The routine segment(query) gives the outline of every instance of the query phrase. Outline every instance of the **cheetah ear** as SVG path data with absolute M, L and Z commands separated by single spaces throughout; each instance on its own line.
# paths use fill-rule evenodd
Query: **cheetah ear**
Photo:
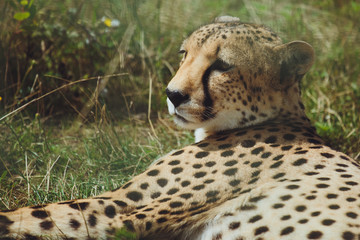
M 306 72 L 308 72 L 314 61 L 315 56 L 313 47 L 309 44 L 305 42 L 301 41 L 294 41 L 289 43 L 283 44 L 274 48 L 274 49 L 278 54 L 278 58 L 280 61 L 280 67 L 278 81 L 274 86 L 280 89 L 285 89 L 291 86 L 296 82 L 300 81 Z

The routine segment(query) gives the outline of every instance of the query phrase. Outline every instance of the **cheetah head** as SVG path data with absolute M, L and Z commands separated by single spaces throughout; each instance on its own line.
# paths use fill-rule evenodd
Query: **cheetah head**
M 173 115 L 177 124 L 187 129 L 202 129 L 196 134 L 196 141 L 202 140 L 207 134 L 228 129 L 239 128 L 260 123 L 277 117 L 285 112 L 300 112 L 304 110 L 300 100 L 299 81 L 312 65 L 314 60 L 314 49 L 308 44 L 301 41 L 296 41 L 284 44 L 278 36 L 269 29 L 261 25 L 242 23 L 236 18 L 227 16 L 218 18 L 214 23 L 201 27 L 190 35 L 183 43 L 179 51 L 183 56 L 179 69 L 168 85 L 166 90 L 169 113 Z

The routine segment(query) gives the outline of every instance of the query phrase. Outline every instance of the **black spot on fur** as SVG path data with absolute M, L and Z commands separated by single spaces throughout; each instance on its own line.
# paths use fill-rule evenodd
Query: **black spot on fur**
M 8 217 L 1 215 L 0 216 L 0 224 L 3 225 L 8 226 L 14 223 L 14 221 L 11 221 Z
M 281 235 L 282 236 L 287 235 L 293 232 L 294 231 L 294 227 L 290 226 L 288 227 L 287 227 L 281 230 L 280 236 Z
M 261 157 L 262 158 L 264 159 L 270 157 L 272 153 L 270 152 L 266 152 L 262 154 Z
M 240 184 L 240 180 L 235 179 L 235 180 L 230 181 L 229 184 L 233 187 L 234 187 Z
M 161 187 L 163 187 L 167 185 L 168 181 L 168 180 L 164 178 L 161 178 L 157 180 L 158 185 Z
M 289 185 L 285 188 L 292 190 L 297 189 L 301 186 L 293 184 L 291 185 Z
M 167 221 L 168 220 L 164 217 L 157 219 L 157 223 L 163 223 Z
M 146 215 L 144 214 L 137 214 L 134 216 L 138 219 L 142 219 L 146 218 Z
M 180 155 L 185 152 L 183 151 L 185 150 L 180 150 L 176 152 L 171 155 L 174 156 Z
M 278 161 L 276 162 L 269 167 L 271 168 L 277 168 L 283 164 L 283 161 Z
M 190 181 L 186 181 L 188 180 L 184 181 L 181 183 L 182 188 L 183 187 L 187 187 L 186 186 L 190 185 Z
M 336 210 L 340 208 L 340 206 L 336 204 L 331 204 L 330 206 L 329 204 L 329 209 Z
M 333 154 L 327 153 L 321 153 L 321 155 L 327 158 L 332 158 L 335 156 Z
M 176 165 L 180 164 L 180 160 L 173 160 L 168 163 L 168 164 L 174 166 L 172 165 Z
M 191 193 L 183 193 L 185 194 L 181 194 L 180 197 L 184 199 L 188 199 L 192 197 L 194 195 Z
M 207 173 L 205 172 L 196 172 L 194 175 L 195 178 L 201 178 L 205 176 L 206 176 Z
M 225 151 L 221 153 L 221 156 L 224 157 L 228 157 L 233 155 L 234 153 L 234 151 L 230 150 L 226 151 Z
M 255 230 L 255 234 L 254 232 L 255 236 L 256 236 L 266 232 L 270 230 L 269 229 L 267 226 L 262 226 L 260 227 L 256 229 Z
M 250 148 L 254 146 L 256 144 L 254 140 L 245 140 L 241 142 L 242 147 L 246 148 Z
M 224 149 L 229 148 L 233 145 L 229 144 L 221 144 L 223 145 L 219 145 L 218 148 L 219 149 Z
M 284 195 L 279 198 L 283 201 L 287 201 L 292 198 L 292 195 Z
M 257 206 L 256 205 L 248 204 L 246 205 L 242 205 L 240 208 L 240 210 L 245 211 L 249 211 L 258 209 L 257 208 Z M 248 190 L 242 191 L 245 192 L 243 193 L 248 192 L 251 190 L 246 191 Z
M 89 227 L 93 227 L 96 226 L 97 222 L 97 219 L 95 215 L 91 214 L 88 216 L 88 224 L 91 226 Z
M 217 196 L 220 192 L 216 190 L 211 190 L 213 191 L 209 191 L 206 193 L 206 197 L 209 198 Z
M 306 206 L 302 205 L 298 205 L 300 206 L 296 206 L 295 209 L 297 212 L 302 212 L 306 210 Z
M 265 195 L 261 195 L 259 196 L 253 197 L 249 199 L 249 202 L 254 202 L 254 203 L 266 198 L 266 196 Z
M 25 234 L 24 237 L 24 239 L 29 240 L 37 240 L 42 239 L 36 236 L 34 236 L 30 234 Z M 12 238 L 7 238 L 3 239 L 5 238 L 0 238 L 4 240 L 7 239 L 10 240 Z
M 158 213 L 158 214 L 163 215 L 169 214 L 171 212 L 167 210 L 160 210 Z
M 286 175 L 285 173 L 279 173 L 277 174 L 272 177 L 273 179 L 277 179 L 282 177 Z
M 209 180 L 205 180 L 204 183 L 207 184 L 213 183 L 215 180 L 213 179 L 207 179 Z
M 178 174 L 182 172 L 183 170 L 184 169 L 180 167 L 176 167 L 172 169 L 171 172 L 173 174 Z
M 197 145 L 198 147 L 203 148 L 208 146 L 210 144 L 208 143 L 204 142 L 206 143 L 201 143 Z
M 205 166 L 210 167 L 214 166 L 216 163 L 215 161 L 208 161 L 210 162 L 206 162 L 205 165 Z
M 195 157 L 198 158 L 203 158 L 209 155 L 209 152 L 199 152 L 197 153 L 196 153 Z
M 281 154 L 276 156 L 272 159 L 275 161 L 277 161 L 284 157 L 285 156 Z
M 321 144 L 321 142 L 315 139 L 310 138 L 311 139 L 306 140 L 310 143 L 315 144 Z
M 335 220 L 329 219 L 324 219 L 322 222 L 323 225 L 325 226 L 329 226 L 333 224 L 334 222 L 335 224 Z
M 302 165 L 306 163 L 307 163 L 307 159 L 303 158 L 301 158 L 299 159 L 292 163 L 294 164 L 291 165 L 298 166 Z
M 110 205 L 106 207 L 105 210 L 105 215 L 110 218 L 114 218 L 115 214 L 116 216 L 116 211 L 114 206 L 112 205 Z
M 284 221 L 291 219 L 291 215 L 285 215 L 281 217 L 281 220 Z
M 278 209 L 284 207 L 284 204 L 280 203 L 277 203 L 272 206 L 274 209 Z
M 199 185 L 195 186 L 194 185 L 193 190 L 198 190 L 196 191 L 201 190 L 205 188 L 205 185 L 203 184 Z
M 238 163 L 238 161 L 236 160 L 232 160 L 225 162 L 225 164 L 224 165 L 228 167 L 232 166 Z
M 309 220 L 307 219 L 300 219 L 298 222 L 298 223 L 303 224 L 307 223 Z
M 159 202 L 161 203 L 166 202 L 172 199 L 170 198 L 162 198 L 164 199 L 160 199 Z
M 40 219 L 44 219 L 50 216 L 50 213 L 43 210 L 36 210 L 31 213 L 32 216 Z
M 144 190 L 146 190 L 149 186 L 149 184 L 148 183 L 144 183 L 140 185 L 140 188 Z
M 275 136 L 272 136 L 268 137 L 266 140 L 265 138 L 265 143 L 269 144 L 276 143 L 277 139 Z
M 79 203 L 74 203 L 69 205 L 70 207 L 76 210 L 86 210 L 89 205 L 89 202 L 83 202 Z
M 259 148 L 255 148 L 255 149 L 251 151 L 251 154 L 256 155 L 263 151 L 264 151 L 264 147 L 257 147 Z
M 72 219 L 70 221 L 70 227 L 76 230 L 81 226 L 80 222 L 76 221 L 78 220 Z
M 147 173 L 148 176 L 157 176 L 158 175 L 160 171 L 156 169 L 155 169 L 153 170 L 152 170 L 148 172 Z
M 0 234 L 7 234 L 9 233 L 8 226 L 12 225 L 14 222 L 15 221 L 11 221 L 8 217 L 1 215 L 0 216 Z
M 259 161 L 251 163 L 251 165 L 249 165 L 253 168 L 256 168 L 260 166 L 263 162 L 262 161 Z
M 320 239 L 322 237 L 323 233 L 319 231 L 313 231 L 311 232 L 307 235 L 308 239 Z
M 231 168 L 226 170 L 222 173 L 227 176 L 231 176 L 236 174 L 238 170 L 237 168 Z
M 137 202 L 143 199 L 143 194 L 137 191 L 130 191 L 132 192 L 128 192 L 126 195 L 127 198 L 135 202 Z
M 147 223 L 146 221 L 146 231 L 149 231 L 151 229 L 152 225 L 152 223 L 148 221 Z
M 183 203 L 178 201 L 174 201 L 176 202 L 172 202 L 168 205 L 172 208 L 177 208 L 183 206 Z
M 135 230 L 133 222 L 130 220 L 127 220 L 123 221 L 123 223 L 124 225 L 128 231 L 134 232 Z
M 350 218 L 355 219 L 357 218 L 358 214 L 357 214 L 353 212 L 348 212 L 347 211 L 346 216 Z
M 174 188 L 170 189 L 167 193 L 168 195 L 172 195 L 179 191 L 179 189 L 177 188 Z
M 283 137 L 284 139 L 290 141 L 294 139 L 295 139 L 295 135 L 291 134 L 285 134 Z
M 129 205 L 126 203 L 126 202 L 118 200 L 114 200 L 113 202 L 117 205 L 121 207 L 125 207 Z
M 254 217 L 250 218 L 248 222 L 250 223 L 254 223 L 262 219 L 262 216 L 260 215 L 255 215 L 257 216 L 252 216 Z
M 230 230 L 234 230 L 240 227 L 240 222 L 232 222 L 231 224 L 230 222 L 229 228 Z
M 51 221 L 45 220 L 47 221 L 44 221 L 40 223 L 40 227 L 44 230 L 49 230 L 54 227 L 54 225 L 52 221 Z
M 282 145 L 281 150 L 285 151 L 289 150 L 294 146 L 290 145 L 286 145 L 288 146 L 283 146 Z
M 342 238 L 345 240 L 354 240 L 355 239 L 355 235 L 351 232 L 347 231 L 342 234 Z
M 193 164 L 193 168 L 198 169 L 202 167 L 204 165 L 200 164 Z
M 156 192 L 152 193 L 150 197 L 153 199 L 159 198 L 158 197 L 162 194 L 159 192 Z
M 122 189 L 125 189 L 129 187 L 132 183 L 133 182 L 130 182 L 126 183 L 123 187 L 122 185 Z

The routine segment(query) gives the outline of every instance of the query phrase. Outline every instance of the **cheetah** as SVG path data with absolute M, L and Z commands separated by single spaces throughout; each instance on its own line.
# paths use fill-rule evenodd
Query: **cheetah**
M 2 239 L 101 239 L 112 238 L 116 231 L 123 228 L 134 233 L 137 239 L 194 239 L 198 240 L 301 239 L 360 239 L 360 165 L 348 156 L 329 148 L 317 134 L 305 114 L 299 86 L 300 80 L 313 64 L 315 51 L 309 44 L 302 41 L 283 43 L 276 33 L 265 26 L 241 22 L 238 18 L 225 16 L 197 29 L 183 43 L 179 51 L 183 56 L 179 69 L 168 85 L 166 92 L 169 111 L 177 124 L 184 128 L 195 129 L 196 142 L 179 150 L 175 150 L 159 159 L 143 173 L 137 176 L 119 188 L 96 197 L 41 205 L 0 212 L 0 235 Z

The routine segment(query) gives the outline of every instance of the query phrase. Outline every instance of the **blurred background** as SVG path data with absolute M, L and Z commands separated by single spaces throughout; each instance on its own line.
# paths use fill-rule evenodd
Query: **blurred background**
M 320 0 L 316 1 L 270 0 L 177 0 L 173 1 L 151 0 L 2 0 L 0 6 L 0 180 L 1 208 L 78 197 L 85 197 L 116 187 L 144 168 L 155 158 L 168 151 L 193 141 L 191 133 L 176 129 L 167 115 L 165 91 L 166 85 L 176 71 L 181 57 L 177 53 L 182 40 L 198 26 L 211 22 L 216 16 L 229 15 L 238 17 L 243 21 L 268 25 L 286 41 L 303 40 L 311 44 L 315 49 L 317 57 L 315 64 L 302 83 L 304 101 L 308 114 L 320 135 L 333 147 L 346 153 L 356 159 L 360 159 L 360 45 L 360 2 L 356 0 Z M 68 182 L 64 185 L 55 184 L 60 179 Z M 86 170 L 75 173 L 81 167 L 87 166 Z

